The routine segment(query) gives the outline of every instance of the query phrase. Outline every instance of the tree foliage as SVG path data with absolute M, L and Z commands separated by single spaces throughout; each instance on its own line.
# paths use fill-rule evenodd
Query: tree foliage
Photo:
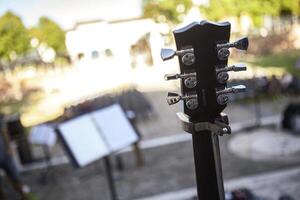
M 157 21 L 168 21 L 176 23 L 182 21 L 182 15 L 187 13 L 190 8 L 191 8 L 192 4 L 191 0 L 144 0 L 144 5 L 143 9 L 145 17 L 149 17 L 154 19 Z
M 18 56 L 23 55 L 30 49 L 30 39 L 29 34 L 26 28 L 23 24 L 21 18 L 17 16 L 11 12 L 7 12 L 1 17 L 0 18 L 0 59 L 8 61 L 14 60 L 13 59 Z
M 262 21 L 263 16 L 268 15 L 272 16 L 293 15 L 300 16 L 300 0 L 236 0 L 210 0 L 209 6 L 200 6 L 200 11 L 210 20 L 218 21 L 226 17 L 235 16 L 239 17 L 243 14 L 249 15 L 253 20 L 255 25 L 260 25 Z M 193 5 L 192 0 L 144 0 L 144 16 L 147 17 L 153 18 L 158 21 L 164 21 L 164 19 L 172 22 L 177 23 L 181 21 L 180 17 L 184 14 L 186 14 Z M 181 7 L 180 6 L 185 8 L 182 13 L 182 9 L 177 9 Z
M 280 0 L 280 3 L 281 7 L 279 15 L 280 14 L 292 14 L 298 16 L 300 15 L 300 0 Z
M 58 53 L 64 53 L 66 49 L 65 44 L 65 33 L 59 25 L 50 19 L 46 17 L 41 17 L 37 26 L 32 28 L 30 31 L 32 37 L 34 37 L 38 39 L 40 43 L 45 43 L 50 47 L 51 47 Z
M 239 16 L 244 13 L 250 15 L 254 21 L 255 25 L 260 25 L 263 16 L 268 15 L 274 16 L 287 15 L 298 15 L 299 17 L 300 11 L 300 0 L 250 0 L 252 1 L 246 0 L 210 0 L 209 6 L 205 7 L 201 7 L 201 11 L 211 20 L 219 20 L 225 17 L 234 16 Z

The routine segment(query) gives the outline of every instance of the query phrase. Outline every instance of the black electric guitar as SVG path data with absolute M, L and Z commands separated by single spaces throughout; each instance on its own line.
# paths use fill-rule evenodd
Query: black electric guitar
M 227 94 L 241 92 L 245 91 L 245 86 L 241 85 L 227 88 L 226 84 L 229 77 L 228 71 L 241 71 L 246 70 L 246 66 L 242 64 L 227 65 L 230 53 L 229 48 L 236 48 L 242 50 L 247 50 L 248 46 L 248 40 L 246 37 L 229 44 L 230 32 L 230 22 L 216 23 L 205 21 L 191 23 L 187 26 L 173 32 L 176 42 L 177 50 L 167 49 L 162 49 L 161 56 L 164 61 L 172 58 L 178 56 L 180 67 L 180 74 L 168 74 L 164 76 L 166 80 L 180 79 L 181 83 L 181 95 L 174 93 L 168 93 L 167 101 L 169 106 L 183 100 L 183 113 L 177 113 L 180 119 L 184 130 L 192 134 L 193 140 L 194 155 L 198 197 L 199 200 L 225 200 L 218 136 L 225 134 L 231 133 L 227 115 L 222 112 L 225 108 L 229 99 Z

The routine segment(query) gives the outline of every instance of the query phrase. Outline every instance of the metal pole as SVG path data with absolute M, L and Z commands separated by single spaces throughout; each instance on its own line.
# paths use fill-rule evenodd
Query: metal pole
M 110 161 L 109 156 L 105 156 L 107 157 L 104 157 L 104 162 L 106 171 L 107 179 L 110 191 L 111 199 L 113 200 L 117 200 L 117 195 L 115 186 L 113 178 L 112 170 Z
M 255 117 L 255 125 L 257 126 L 261 126 L 261 109 L 260 100 L 258 96 L 256 95 L 255 94 L 254 101 Z
M 117 170 L 122 171 L 124 171 L 124 165 L 123 160 L 121 156 L 122 155 L 116 155 L 116 166 Z
M 198 200 L 225 200 L 222 172 L 220 157 L 219 145 L 218 136 L 213 134 L 209 131 L 200 131 L 193 134 L 193 142 L 194 156 L 196 177 L 197 187 Z
M 141 167 L 144 166 L 144 162 L 145 163 L 143 154 L 139 146 L 139 142 L 135 142 L 133 145 L 134 151 L 136 158 L 136 160 L 137 166 Z
M 45 172 L 44 170 L 41 175 L 40 182 L 43 184 L 47 184 L 49 180 L 49 176 L 52 164 L 51 159 L 51 155 L 49 146 L 45 145 L 42 145 L 43 152 L 44 156 L 44 160 L 46 164 Z

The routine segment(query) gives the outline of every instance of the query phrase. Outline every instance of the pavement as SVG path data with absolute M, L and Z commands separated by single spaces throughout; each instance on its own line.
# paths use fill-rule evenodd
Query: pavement
M 295 160 L 300 160 L 300 139 L 299 135 L 293 134 L 285 130 L 280 129 L 272 127 L 266 128 L 261 128 L 250 131 L 242 131 L 237 135 L 230 140 L 227 146 L 229 150 L 238 156 L 247 159 L 265 161 L 272 161 L 276 160 L 279 162 L 291 162 Z
M 192 146 L 191 140 L 158 147 L 145 149 L 143 151 L 146 163 L 145 167 L 136 167 L 134 155 L 130 152 L 122 154 L 122 158 L 126 163 L 124 171 L 122 172 L 115 170 L 114 173 L 116 186 L 119 199 L 134 199 L 154 196 L 168 192 L 177 192 L 183 189 L 195 187 L 195 179 Z M 33 191 L 39 198 L 44 200 L 61 199 L 65 200 L 94 199 L 109 199 L 108 188 L 104 169 L 101 161 L 82 169 L 74 170 L 71 166 L 67 164 L 54 167 L 50 170 L 50 176 L 47 184 L 41 185 L 38 181 L 43 170 L 36 170 L 23 173 L 23 180 L 30 185 Z M 292 162 L 262 161 L 256 161 L 240 158 L 228 151 L 227 145 L 230 138 L 229 136 L 223 136 L 220 141 L 221 154 L 224 180 L 226 181 L 238 178 L 267 173 L 279 170 L 284 170 L 300 166 L 300 160 L 296 160 Z M 294 180 L 295 176 L 292 176 L 293 183 L 299 187 L 300 183 Z M 273 184 L 266 186 L 273 189 Z M 284 182 L 289 184 L 289 180 Z M 295 198 L 300 198 L 300 196 L 295 196 Z M 262 192 L 265 196 L 269 195 Z M 275 184 L 281 184 L 276 181 Z M 242 187 L 246 185 L 237 185 Z M 292 195 L 298 195 L 297 193 Z
M 145 160 L 145 166 L 141 167 L 136 166 L 135 157 L 131 151 L 124 151 L 121 156 L 125 164 L 125 169 L 122 171 L 114 170 L 114 178 L 119 199 L 133 199 L 158 197 L 162 195 L 171 193 L 179 195 L 182 190 L 192 191 L 195 187 L 195 179 L 192 146 L 190 135 L 183 132 L 178 121 L 175 113 L 180 110 L 178 105 L 170 107 L 166 105 L 165 100 L 166 92 L 150 92 L 145 94 L 155 108 L 156 115 L 147 121 L 138 121 L 138 128 L 143 136 L 143 152 Z M 291 192 L 296 199 L 300 199 L 299 191 L 290 188 L 300 188 L 299 176 L 300 159 L 288 159 L 284 162 L 281 160 L 257 160 L 240 156 L 232 152 L 228 147 L 229 142 L 239 135 L 239 131 L 229 136 L 224 136 L 220 138 L 220 144 L 222 160 L 222 166 L 225 185 L 228 184 L 228 189 L 235 188 L 241 186 L 248 186 L 260 195 L 270 199 L 276 199 L 280 192 Z M 44 200 L 56 200 L 109 199 L 109 191 L 102 159 L 82 169 L 75 169 L 68 163 L 64 153 L 58 144 L 53 151 L 54 157 L 57 159 L 62 158 L 63 162 L 58 162 L 59 165 L 51 167 L 48 173 L 48 179 L 46 183 L 41 184 L 40 179 L 45 172 L 45 168 L 24 171 L 22 175 L 23 181 L 28 184 L 39 199 Z M 253 104 L 237 103 L 235 102 L 228 106 L 225 112 L 229 115 L 230 121 L 233 126 L 238 127 L 244 122 L 255 122 L 255 108 Z M 266 117 L 277 115 L 281 112 L 286 104 L 293 99 L 284 97 L 272 102 L 267 101 L 261 102 L 261 113 Z M 296 169 L 291 173 L 286 173 L 274 179 L 269 178 L 268 174 L 278 172 L 280 173 L 292 169 Z M 4 183 L 5 190 L 10 199 L 15 199 L 14 193 L 8 185 Z M 254 178 L 267 177 L 262 179 L 261 184 L 251 184 L 259 180 Z M 111 159 L 115 165 L 115 159 L 113 156 Z M 272 190 L 277 191 L 272 194 Z M 254 181 L 246 182 L 253 179 Z
M 260 197 L 261 199 L 266 200 L 278 199 L 280 196 L 288 194 L 293 194 L 292 197 L 297 198 L 300 196 L 299 185 L 300 171 L 300 167 L 293 168 L 284 170 L 279 170 L 267 173 L 262 173 L 255 175 L 246 176 L 244 177 L 231 179 L 224 182 L 225 188 L 228 191 L 243 187 L 255 192 L 255 195 Z M 138 199 L 141 200 L 170 200 L 168 199 L 176 200 L 191 199 L 195 196 L 197 192 L 195 187 L 179 190 L 174 192 L 170 192 L 149 197 Z

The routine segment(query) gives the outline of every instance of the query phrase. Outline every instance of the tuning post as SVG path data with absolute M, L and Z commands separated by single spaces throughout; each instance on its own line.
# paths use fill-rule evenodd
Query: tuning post
M 230 53 L 229 48 L 235 48 L 241 50 L 247 50 L 248 48 L 249 42 L 247 37 L 244 37 L 232 43 L 218 44 L 217 43 L 218 57 L 221 60 L 225 60 L 229 57 Z
M 193 64 L 195 61 L 194 49 L 192 48 L 185 49 L 176 51 L 172 49 L 163 48 L 162 50 L 161 48 L 161 57 L 163 61 L 165 61 L 171 59 L 175 56 L 179 56 L 183 57 L 181 59 L 183 63 L 183 64 L 188 65 L 188 66 Z
M 219 95 L 217 97 L 217 103 L 220 105 L 224 105 L 228 103 L 229 99 L 229 97 L 227 95 L 223 94 Z
M 184 100 L 186 105 L 188 109 L 193 110 L 197 108 L 198 106 L 197 94 L 193 94 L 189 95 L 181 96 L 179 94 L 171 92 L 169 92 L 167 98 L 167 102 L 170 106 L 171 105 L 178 103 L 180 100 Z
M 230 88 L 225 88 L 227 89 L 221 90 L 216 92 L 217 96 L 217 100 L 218 104 L 223 105 L 224 105 L 228 102 L 229 98 L 228 98 L 227 94 L 231 93 L 235 93 L 244 92 L 246 91 L 246 87 L 243 85 L 237 85 L 239 86 L 234 86 Z
M 218 73 L 217 74 L 217 81 L 222 84 L 226 83 L 226 82 L 229 78 L 229 76 L 227 72 L 220 72 Z
M 197 108 L 198 106 L 197 94 L 196 97 L 192 97 L 194 98 L 189 97 L 186 101 L 186 103 L 185 103 L 188 109 L 193 110 Z
M 195 57 L 194 53 L 187 53 L 182 56 L 182 60 L 183 64 L 190 66 L 191 65 L 195 62 Z
M 218 58 L 221 60 L 225 60 L 230 56 L 230 52 L 228 48 L 222 48 L 218 50 Z
M 238 72 L 239 71 L 245 71 L 247 68 L 245 64 L 243 63 L 237 63 L 239 64 L 229 65 L 231 66 L 216 69 L 217 74 L 217 78 L 218 82 L 222 84 L 226 83 L 226 82 L 229 78 L 229 76 L 227 72 L 230 71 Z
M 196 76 L 190 76 L 192 77 L 185 78 L 184 81 L 184 85 L 188 88 L 194 88 L 197 84 L 197 80 Z

